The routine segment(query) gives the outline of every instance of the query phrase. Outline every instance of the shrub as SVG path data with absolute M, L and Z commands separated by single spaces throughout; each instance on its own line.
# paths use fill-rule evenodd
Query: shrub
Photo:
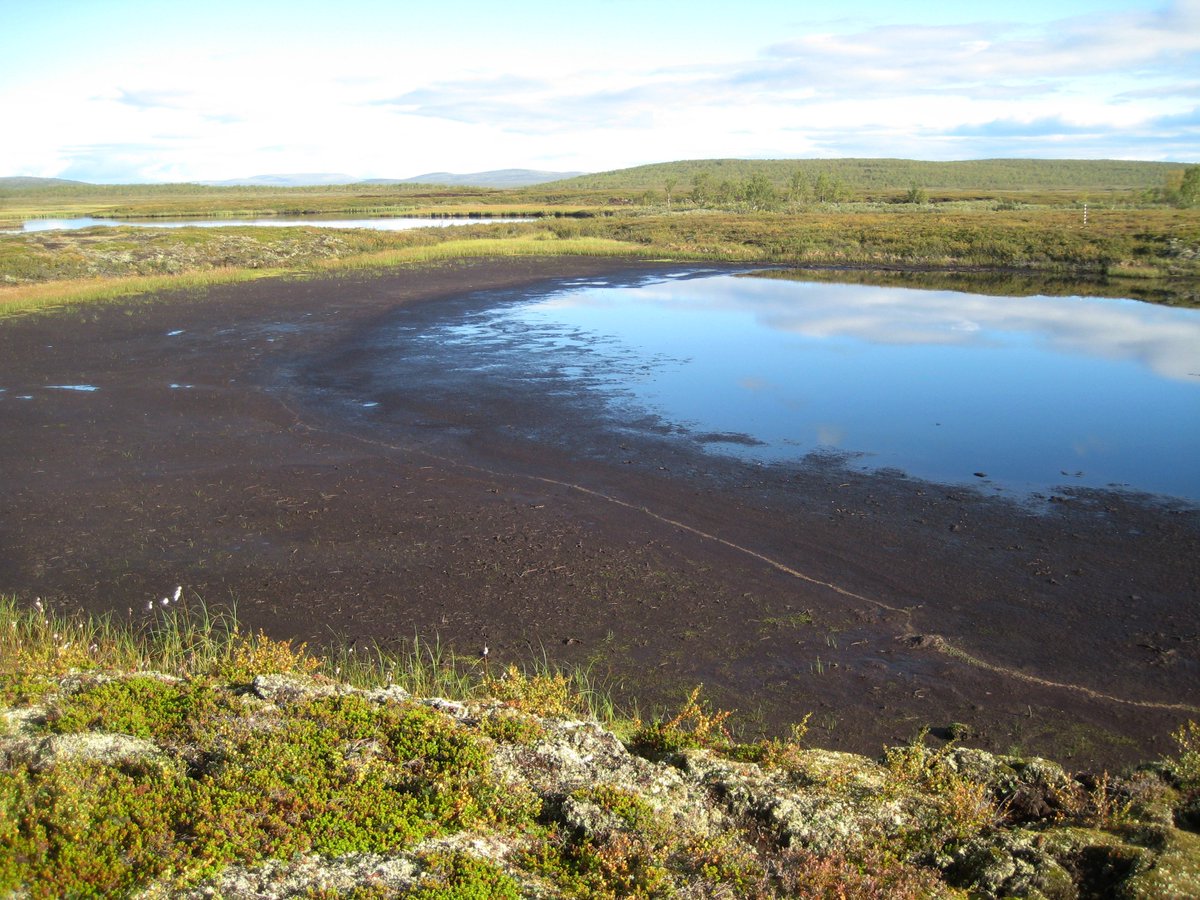
M 1172 773 L 1178 781 L 1180 788 L 1186 792 L 1200 792 L 1200 725 L 1191 719 L 1170 735 L 1180 750 L 1179 754 L 1169 765 Z
M 546 672 L 529 675 L 522 672 L 514 665 L 509 665 L 499 677 L 486 676 L 483 685 L 485 694 L 496 699 L 517 710 L 539 716 L 569 716 L 579 712 L 579 698 L 572 689 L 570 680 L 561 672 Z
M 191 725 L 211 715 L 217 707 L 216 693 L 204 682 L 178 683 L 152 677 L 133 677 L 102 682 L 87 686 L 62 701 L 47 717 L 47 728 L 58 733 L 78 732 L 97 729 L 160 741 L 178 741 L 190 736 Z
M 938 850 L 947 844 L 960 844 L 997 822 L 999 816 L 986 785 L 962 773 L 947 761 L 948 748 L 932 749 L 923 745 L 924 733 L 908 745 L 888 748 L 883 761 L 894 782 L 894 790 L 914 790 L 920 805 L 917 822 L 904 836 L 909 852 L 916 855 Z
M 727 745 L 731 739 L 723 723 L 732 715 L 731 711 L 719 710 L 715 712 L 709 711 L 708 704 L 700 700 L 702 685 L 698 685 L 691 693 L 678 713 L 669 720 L 656 719 L 651 723 L 636 730 L 631 742 L 636 750 L 656 752 L 675 752 L 690 747 L 717 747 Z
M 743 761 L 756 763 L 767 769 L 780 769 L 786 771 L 796 771 L 802 766 L 804 749 L 803 744 L 811 717 L 809 712 L 800 722 L 791 726 L 789 737 L 785 739 L 777 738 L 766 739 L 750 744 L 739 744 L 729 749 L 729 756 Z
M 428 869 L 427 877 L 417 886 L 401 894 L 405 900 L 519 900 L 520 892 L 517 883 L 492 862 L 463 852 L 429 854 L 425 859 Z

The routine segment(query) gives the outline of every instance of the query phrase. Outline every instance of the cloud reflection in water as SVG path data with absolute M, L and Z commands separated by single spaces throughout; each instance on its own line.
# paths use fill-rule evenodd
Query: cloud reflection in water
M 720 445 L 719 451 L 762 460 L 792 459 L 830 448 L 864 456 L 864 465 L 898 468 L 931 480 L 979 482 L 972 473 L 986 470 L 994 483 L 1019 490 L 1044 489 L 1064 482 L 1101 487 L 1113 484 L 1200 500 L 1200 353 L 1200 311 L 1128 301 L 1071 297 L 993 297 L 955 292 L 718 275 L 650 282 L 636 287 L 594 289 L 580 286 L 495 314 L 543 336 L 563 333 L 594 336 L 578 362 L 596 385 L 624 370 L 632 353 L 647 364 L 622 383 L 623 393 L 664 419 L 702 433 L 748 434 L 763 444 Z M 607 347 L 620 347 L 623 363 L 608 355 Z

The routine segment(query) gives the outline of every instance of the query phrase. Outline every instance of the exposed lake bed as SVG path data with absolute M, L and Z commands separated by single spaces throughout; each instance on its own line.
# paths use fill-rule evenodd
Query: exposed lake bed
M 446 365 L 445 328 L 472 326 L 457 311 L 498 309 L 478 301 L 484 291 L 521 296 L 693 278 L 679 267 L 583 260 L 486 262 L 393 275 L 214 288 L 208 298 L 90 309 L 75 328 L 62 317 L 12 321 L 0 334 L 7 360 L 4 388 L 37 402 L 2 405 L 6 507 L 0 588 L 118 613 L 181 581 L 213 604 L 235 598 L 244 621 L 282 636 L 379 640 L 439 634 L 466 653 L 487 642 L 499 660 L 540 653 L 614 674 L 629 694 L 670 703 L 698 681 L 747 726 L 777 727 L 812 710 L 820 744 L 874 752 L 927 726 L 970 722 L 981 746 L 1058 754 L 1084 764 L 1143 758 L 1167 747 L 1166 734 L 1200 702 L 1200 611 L 1196 610 L 1198 513 L 1186 502 L 1065 482 L 1043 504 L 876 467 L 864 469 L 829 445 L 791 460 L 747 457 L 757 446 L 741 426 L 682 429 L 660 411 L 615 428 L 597 368 L 561 371 L 522 392 L 477 358 L 474 373 Z M 377 363 L 404 330 L 429 346 L 381 386 Z M 676 356 L 623 356 L 631 371 L 677 365 Z M 46 385 L 94 385 L 96 392 L 46 391 Z

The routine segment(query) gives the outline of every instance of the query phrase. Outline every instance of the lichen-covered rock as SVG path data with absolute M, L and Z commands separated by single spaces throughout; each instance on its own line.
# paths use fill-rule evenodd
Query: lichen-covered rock
M 349 893 L 357 888 L 372 887 L 399 891 L 415 886 L 419 873 L 418 865 L 409 856 L 387 857 L 374 854 L 359 854 L 329 860 L 314 853 L 288 860 L 268 860 L 250 867 L 231 867 L 194 888 L 178 892 L 164 886 L 152 887 L 139 895 L 139 900 L 161 900 L 168 897 L 183 900 L 279 900 L 311 896 L 317 891 Z
M 1083 803 L 1081 786 L 1060 765 L 1034 756 L 1026 758 L 994 755 L 981 750 L 954 747 L 945 754 L 945 764 L 973 780 L 986 786 L 994 800 L 1004 808 L 1007 817 L 1013 822 L 1030 822 L 1073 811 Z
M 348 685 L 288 674 L 267 674 L 256 676 L 251 683 L 251 691 L 259 699 L 273 703 L 293 703 L 300 699 L 324 696 L 333 696 L 354 692 L 353 688 Z
M 561 810 L 571 794 L 583 788 L 605 786 L 637 795 L 654 808 L 663 812 L 689 831 L 704 833 L 725 819 L 722 812 L 713 805 L 704 787 L 685 778 L 677 768 L 653 763 L 630 752 L 614 734 L 591 722 L 542 719 L 543 736 L 533 745 L 498 745 L 494 752 L 492 769 L 501 779 L 524 786 L 544 799 L 551 810 Z M 582 815 L 585 809 L 577 804 L 572 809 Z M 582 821 L 571 821 L 572 826 L 587 827 Z
M 1192 898 L 1200 896 L 1200 836 L 1173 828 L 1136 826 L 1113 831 L 1065 826 L 1036 831 L 1027 829 L 999 830 L 976 840 L 959 851 L 947 872 L 951 882 L 985 897 L 1028 897 L 1070 900 L 1077 897 L 1108 897 L 1147 900 L 1163 898 Z
M 44 721 L 47 710 L 45 706 L 38 705 L 25 707 L 0 709 L 0 736 L 32 733 L 35 728 Z
M 8 759 L 8 767 L 24 764 L 32 771 L 43 771 L 65 761 L 85 761 L 110 766 L 135 762 L 161 762 L 168 765 L 168 758 L 154 742 L 127 735 L 90 732 L 42 737 L 26 735 L 0 740 L 0 758 Z
M 905 796 L 885 789 L 889 782 L 885 768 L 867 758 L 851 754 L 816 750 L 804 751 L 801 763 L 791 772 L 767 772 L 756 764 L 735 762 L 702 750 L 687 750 L 674 759 L 686 774 L 711 790 L 734 816 L 766 824 L 784 846 L 801 846 L 820 855 L 853 850 L 880 833 L 894 833 L 913 821 L 905 809 Z
M 1079 896 L 1079 890 L 1071 873 L 1055 858 L 1042 835 L 1026 830 L 1018 829 L 1011 832 L 996 832 L 973 841 L 958 851 L 947 871 L 952 883 L 984 896 L 1045 898 L 1049 900 L 1072 900 Z
M 380 896 L 390 896 L 434 886 L 437 882 L 437 861 L 460 854 L 493 865 L 515 883 L 522 897 L 538 900 L 559 895 L 538 878 L 521 871 L 506 861 L 516 850 L 512 843 L 498 836 L 467 832 L 422 842 L 401 854 L 358 853 L 335 857 L 307 854 L 284 860 L 267 860 L 251 866 L 232 866 L 197 885 L 181 889 L 166 883 L 153 885 L 137 895 L 137 900 L 284 900 L 317 896 L 355 896 L 356 892 L 375 891 Z M 448 892 L 443 896 L 487 896 L 482 891 L 471 892 L 460 886 L 460 893 Z

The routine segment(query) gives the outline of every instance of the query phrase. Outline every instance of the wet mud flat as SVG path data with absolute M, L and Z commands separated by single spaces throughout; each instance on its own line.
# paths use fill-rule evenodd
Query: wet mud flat
M 486 261 L 380 275 L 260 283 L 0 322 L 0 592 L 142 620 L 145 603 L 180 585 L 213 606 L 234 602 L 244 624 L 300 640 L 378 642 L 435 637 L 466 654 L 488 644 L 493 665 L 539 657 L 581 666 L 644 706 L 677 703 L 696 683 L 750 735 L 781 730 L 810 711 L 813 744 L 870 753 L 929 728 L 936 738 L 963 722 L 974 746 L 1054 756 L 1069 765 L 1111 767 L 1170 751 L 1169 732 L 1200 710 L 1200 513 L 1188 505 L 1123 493 L 1067 489 L 1033 502 L 860 469 L 852 461 L 814 457 L 794 465 L 754 465 L 704 451 L 735 435 L 689 435 L 667 422 L 615 420 L 586 389 L 554 374 L 454 370 L 427 347 L 404 353 L 403 338 L 487 303 L 583 278 L 621 283 L 681 267 L 577 259 Z M 379 353 L 405 362 L 380 375 Z

